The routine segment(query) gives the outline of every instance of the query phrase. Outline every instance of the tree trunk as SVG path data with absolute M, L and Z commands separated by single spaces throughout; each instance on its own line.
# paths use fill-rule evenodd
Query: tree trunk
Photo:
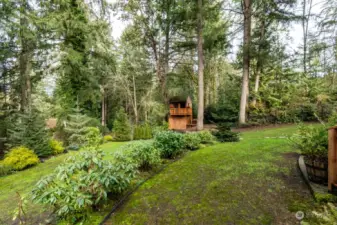
M 308 14 L 306 14 L 307 8 L 306 9 L 307 4 L 307 0 L 303 0 L 303 16 L 302 20 L 303 36 L 303 69 L 305 74 L 307 74 L 307 48 L 308 32 L 309 18 L 310 20 L 312 5 L 312 0 L 309 0 L 308 4 L 309 2 Z
M 133 96 L 134 94 L 133 99 L 134 97 L 133 102 L 134 102 L 133 104 L 135 119 L 135 124 L 138 124 L 138 119 L 139 121 L 138 114 L 137 103 L 137 99 L 136 88 L 135 79 L 134 75 L 132 76 L 133 80 Z
M 262 67 L 263 69 L 262 60 L 263 60 L 261 54 L 262 49 L 261 44 L 263 44 L 265 37 L 265 21 L 263 20 L 261 24 L 260 35 L 259 41 L 260 43 L 258 49 L 258 56 L 256 68 L 255 84 L 254 89 L 254 97 L 252 103 L 253 106 L 257 105 L 256 104 L 256 95 L 258 94 L 260 79 L 260 77 L 262 73 Z
M 244 25 L 244 38 L 243 53 L 244 51 L 243 58 L 243 69 L 242 86 L 239 117 L 239 124 L 245 124 L 246 122 L 246 113 L 247 103 L 249 92 L 249 79 L 250 57 L 250 50 L 249 52 L 251 37 L 251 0 L 243 0 Z
M 102 116 L 101 122 L 102 126 L 106 126 L 106 108 L 105 95 L 105 91 L 103 87 L 102 89 L 102 94 L 101 109 L 101 118 Z
M 28 4 L 26 0 L 22 0 L 20 7 L 20 29 L 19 36 L 21 44 L 21 50 L 19 58 L 20 77 L 21 83 L 21 111 L 26 112 L 30 112 L 31 102 L 31 82 L 30 77 L 31 67 L 31 60 L 33 51 L 32 46 L 32 42 L 27 31 L 29 28 L 28 20 L 25 14 L 27 10 Z
M 198 21 L 197 30 L 197 35 L 198 63 L 198 109 L 197 126 L 197 130 L 201 130 L 203 129 L 204 109 L 204 81 L 203 72 L 204 68 L 203 59 L 203 44 L 202 31 L 203 27 L 202 20 L 202 0 L 198 0 L 198 13 L 197 17 Z
M 257 70 L 255 79 L 254 94 L 257 95 L 259 87 L 260 77 L 260 72 L 258 68 Z M 255 106 L 256 104 L 256 97 L 255 95 L 252 101 L 252 105 Z

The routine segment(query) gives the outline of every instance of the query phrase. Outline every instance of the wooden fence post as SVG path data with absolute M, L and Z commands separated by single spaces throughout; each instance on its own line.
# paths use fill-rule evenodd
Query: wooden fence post
M 337 183 L 337 134 L 336 130 L 337 128 L 336 126 L 334 127 L 329 128 L 328 133 L 329 148 L 328 151 L 328 188 L 329 192 L 332 192 L 334 187 Z

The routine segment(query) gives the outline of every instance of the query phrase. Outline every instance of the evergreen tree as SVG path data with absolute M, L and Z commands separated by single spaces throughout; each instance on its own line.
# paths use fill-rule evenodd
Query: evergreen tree
M 127 141 L 131 139 L 131 127 L 129 122 L 128 117 L 123 108 L 122 109 L 121 107 L 116 116 L 116 118 L 113 124 L 113 131 L 115 139 L 115 140 L 122 141 Z
M 8 132 L 9 134 L 9 147 L 19 146 L 21 145 L 33 150 L 39 157 L 44 157 L 52 154 L 52 150 L 49 145 L 49 141 L 50 137 L 48 135 L 48 130 L 47 132 L 45 121 L 36 110 L 32 110 L 31 112 L 25 113 L 16 114 L 14 118 L 10 121 L 10 127 Z
M 88 124 L 91 120 L 91 118 L 87 116 L 82 114 L 78 106 L 75 110 L 74 108 L 74 114 L 70 114 L 68 115 L 68 119 L 65 123 L 64 131 L 68 134 L 68 140 L 67 138 L 68 145 L 76 148 L 77 149 L 85 142 L 84 137 Z

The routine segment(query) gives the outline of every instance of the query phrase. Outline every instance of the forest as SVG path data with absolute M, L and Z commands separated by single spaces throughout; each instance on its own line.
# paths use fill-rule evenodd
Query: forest
M 118 110 L 122 107 L 133 125 L 143 124 L 158 125 L 167 120 L 168 100 L 175 96 L 191 96 L 194 104 L 193 113 L 198 119 L 198 128 L 202 130 L 202 123 L 228 122 L 236 126 L 245 126 L 262 124 L 325 120 L 334 110 L 336 100 L 335 69 L 336 62 L 335 19 L 337 3 L 333 1 L 323 2 L 282 0 L 278 1 L 269 0 L 253 1 L 130 1 L 111 2 L 107 1 L 16 1 L 4 0 L 1 4 L 1 77 L 0 81 L 1 133 L 2 140 L 8 138 L 8 126 L 15 123 L 18 113 L 37 117 L 36 121 L 57 117 L 58 130 L 77 106 L 82 113 L 96 121 L 102 131 L 111 130 Z M 116 20 L 125 26 L 118 39 L 114 38 Z M 299 46 L 294 45 L 294 32 Z
M 326 0 L 0 0 L 0 175 L 6 178 L 20 174 L 16 172 L 50 160 L 57 155 L 72 151 L 80 153 L 67 161 L 51 179 L 71 180 L 72 164 L 84 170 L 95 164 L 97 173 L 110 168 L 103 180 L 118 173 L 119 184 L 108 184 L 106 191 L 90 193 L 96 199 L 94 204 L 86 199 L 76 207 L 64 213 L 61 202 L 57 211 L 62 220 L 81 222 L 83 217 L 69 218 L 79 208 L 89 206 L 95 210 L 101 200 L 107 200 L 107 193 L 125 191 L 136 175 L 135 168 L 145 172 L 155 168 L 161 158 L 172 160 L 181 155 L 181 148 L 194 150 L 215 142 L 240 141 L 239 135 L 230 129 L 250 129 L 269 126 L 302 123 L 317 123 L 334 125 L 337 102 L 337 0 Z M 178 97 L 185 99 L 190 97 L 193 107 L 192 116 L 195 120 L 195 134 L 184 134 L 168 131 L 171 100 Z M 133 149 L 127 154 L 116 154 L 113 166 L 99 162 L 104 154 L 99 151 L 92 153 L 102 144 L 104 153 L 112 154 L 105 144 L 111 142 L 114 148 L 129 141 L 122 149 Z M 39 203 L 56 204 L 53 196 L 46 200 L 41 197 L 49 186 L 40 180 L 39 189 L 34 189 L 33 194 Z M 134 156 L 136 149 L 146 152 L 144 161 L 134 165 L 128 160 Z M 327 152 L 326 133 L 318 138 Z M 147 141 L 133 144 L 133 140 L 153 139 L 155 144 L 150 146 Z M 22 220 L 23 206 L 19 204 L 18 213 L 21 224 Z M 0 213 L 0 223 L 8 220 L 7 215 Z M 120 172 L 124 162 L 128 169 Z M 66 170 L 67 178 L 61 176 Z M 162 220 L 160 224 L 171 224 Z M 292 134 L 296 131 L 284 130 Z

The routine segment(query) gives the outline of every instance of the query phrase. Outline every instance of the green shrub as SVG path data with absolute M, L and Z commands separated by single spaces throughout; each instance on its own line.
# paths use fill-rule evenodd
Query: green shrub
M 13 168 L 11 166 L 7 165 L 6 165 L 2 162 L 0 162 L 0 177 L 3 176 L 11 174 L 13 172 Z
M 85 127 L 83 130 L 83 139 L 82 144 L 83 142 L 83 148 L 89 149 L 93 149 L 97 150 L 98 149 L 100 144 L 102 144 L 102 137 L 99 129 L 95 127 Z
M 90 212 L 94 209 L 97 209 L 106 202 L 109 193 L 114 194 L 119 194 L 129 187 L 131 180 L 136 176 L 136 168 L 131 164 L 116 161 L 113 163 L 103 159 L 103 153 L 100 151 L 83 151 L 77 155 L 71 156 L 66 159 L 65 163 L 56 168 L 53 174 L 42 179 L 38 182 L 33 190 L 33 200 L 38 203 L 47 204 L 53 206 L 57 216 L 68 221 L 72 224 L 85 220 Z
M 323 158 L 321 159 L 327 158 L 328 150 L 328 134 L 327 129 L 324 125 L 320 125 L 316 127 L 312 126 L 306 126 L 302 124 L 300 124 L 297 132 L 289 139 L 295 148 L 300 150 L 302 154 L 310 158 Z
M 106 142 L 112 142 L 113 141 L 113 137 L 110 135 L 106 135 L 103 137 L 103 141 Z
M 50 139 L 49 143 L 54 155 L 55 155 L 63 153 L 65 149 L 64 150 L 63 143 L 60 141 L 58 141 L 54 139 Z
M 158 165 L 161 161 L 160 157 L 160 153 L 158 149 L 154 147 L 153 142 L 149 141 L 136 141 L 128 144 L 124 146 L 115 154 L 115 158 L 118 160 L 125 160 L 125 158 L 129 158 L 131 161 L 131 163 L 135 163 L 140 170 L 148 170 Z
M 145 125 L 141 125 L 135 126 L 134 131 L 134 135 L 133 139 L 136 140 L 145 139 L 143 140 L 147 139 L 151 139 L 152 137 L 152 130 L 150 125 L 148 124 L 143 124 Z
M 184 138 L 182 134 L 180 133 L 175 132 L 171 131 L 161 131 L 156 134 L 154 138 L 154 146 L 159 149 L 162 158 L 173 158 L 179 155 L 183 152 L 184 144 Z
M 199 133 L 194 132 L 192 133 L 188 133 L 184 134 L 184 138 L 185 148 L 191 150 L 195 150 L 200 148 L 201 140 L 199 135 L 197 134 Z
M 215 142 L 215 138 L 210 131 L 208 131 L 204 130 L 204 131 L 197 132 L 198 135 L 200 139 L 202 144 L 213 144 Z
M 152 133 L 153 137 L 155 135 L 159 132 L 166 131 L 168 131 L 168 122 L 165 121 L 164 120 L 160 126 L 156 126 L 152 129 Z
M 213 134 L 217 139 L 220 142 L 236 142 L 240 140 L 239 137 L 239 133 L 231 131 L 229 124 L 225 123 L 219 123 L 221 124 L 217 124 L 217 132 L 216 130 Z
M 37 155 L 31 150 L 25 147 L 22 146 L 11 149 L 6 155 L 3 161 L 3 165 L 11 167 L 16 170 L 22 170 L 28 167 L 35 165 L 39 163 L 39 159 Z
M 120 109 L 117 113 L 116 118 L 113 124 L 113 129 L 114 139 L 118 141 L 127 141 L 131 139 L 131 128 L 127 115 L 122 107 Z
M 25 146 L 30 149 L 33 149 L 35 153 L 40 157 L 45 157 L 50 155 L 53 153 L 50 147 L 49 142 L 50 137 L 49 137 L 44 118 L 41 117 L 39 112 L 33 110 L 29 113 L 21 114 L 17 114 L 11 119 L 10 123 L 11 125 L 9 129 L 9 146 L 12 147 L 21 146 Z

